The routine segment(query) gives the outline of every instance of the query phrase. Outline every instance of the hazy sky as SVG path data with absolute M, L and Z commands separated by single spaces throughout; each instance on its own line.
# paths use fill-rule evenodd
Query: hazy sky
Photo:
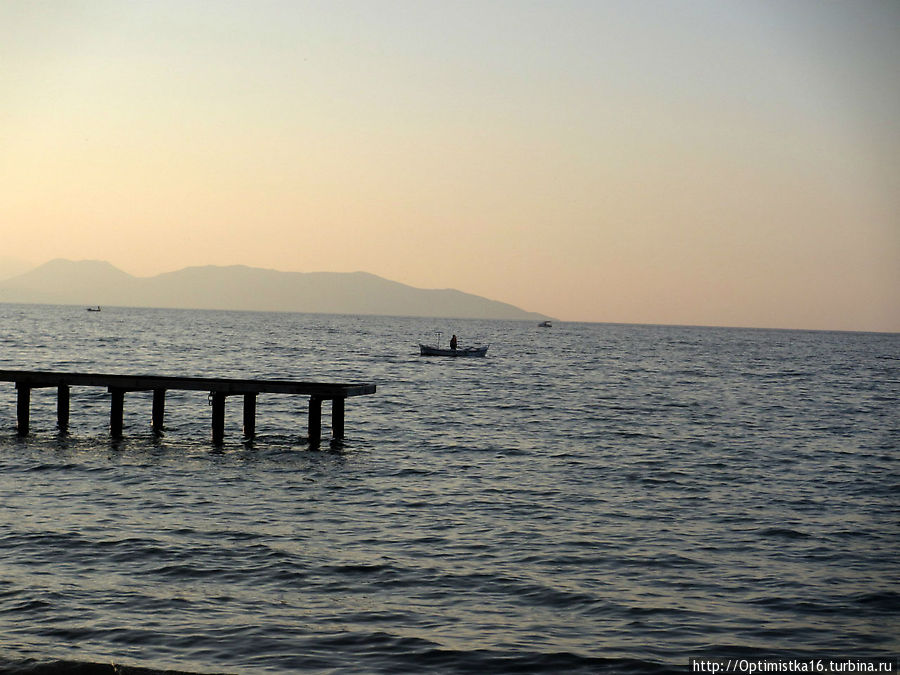
M 900 2 L 854 0 L 497 0 L 149 1 L 6 0 L 0 4 L 0 255 L 40 263 L 55 257 L 103 259 L 141 277 L 193 265 L 237 263 L 291 271 L 367 271 L 422 288 L 453 287 L 569 320 L 900 331 Z

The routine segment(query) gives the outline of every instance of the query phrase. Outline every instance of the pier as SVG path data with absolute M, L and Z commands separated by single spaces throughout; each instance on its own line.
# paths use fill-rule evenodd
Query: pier
M 271 380 L 183 377 L 5 370 L 0 370 L 0 382 L 14 382 L 17 394 L 17 431 L 20 436 L 28 435 L 30 427 L 30 402 L 32 389 L 57 387 L 57 424 L 61 432 L 67 431 L 69 424 L 70 402 L 70 386 L 105 387 L 111 395 L 110 414 L 110 436 L 121 439 L 123 432 L 124 399 L 128 392 L 153 391 L 151 424 L 154 434 L 163 433 L 166 394 L 168 390 L 208 391 L 211 408 L 212 441 L 217 445 L 224 441 L 225 403 L 228 396 L 243 396 L 243 429 L 245 438 L 252 439 L 256 433 L 256 399 L 260 393 L 309 396 L 308 435 L 310 444 L 318 444 L 321 439 L 321 417 L 323 401 L 331 401 L 332 438 L 339 439 L 344 437 L 345 398 L 375 393 L 377 387 L 372 383 L 329 383 Z

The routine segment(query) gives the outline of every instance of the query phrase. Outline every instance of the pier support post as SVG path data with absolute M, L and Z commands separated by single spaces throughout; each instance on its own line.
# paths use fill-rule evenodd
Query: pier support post
M 57 388 L 58 397 L 57 402 L 57 408 L 58 428 L 60 432 L 66 432 L 69 424 L 70 410 L 70 389 L 68 385 L 60 384 Z
M 223 443 L 224 439 L 224 423 L 226 394 L 222 392 L 211 392 L 212 414 L 212 439 L 214 444 L 218 445 Z
M 31 386 L 21 382 L 16 382 L 17 396 L 17 432 L 19 436 L 24 436 L 29 433 L 30 413 L 30 402 Z
M 153 392 L 152 419 L 152 427 L 154 434 L 159 435 L 163 434 L 166 389 L 155 389 Z
M 315 396 L 311 396 L 309 403 L 308 430 L 308 438 L 311 445 L 315 445 L 319 443 L 321 439 L 321 420 L 322 398 Z
M 122 437 L 123 433 L 123 419 L 125 390 L 117 387 L 110 387 L 109 391 L 111 395 L 110 424 L 110 433 L 113 438 L 117 439 Z
M 256 433 L 256 409 L 257 393 L 248 393 L 244 394 L 243 415 L 243 429 L 244 437 L 248 439 L 254 438 Z
M 332 399 L 332 435 L 333 439 L 344 439 L 344 419 L 345 399 L 341 397 Z

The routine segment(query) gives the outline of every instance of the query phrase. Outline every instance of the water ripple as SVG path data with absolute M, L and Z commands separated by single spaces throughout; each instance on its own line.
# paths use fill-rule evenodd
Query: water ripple
M 229 405 L 225 446 L 209 445 L 210 412 L 204 395 L 172 392 L 167 402 L 166 435 L 157 439 L 149 428 L 150 398 L 138 392 L 126 398 L 125 439 L 108 440 L 108 392 L 73 388 L 71 428 L 66 436 L 55 430 L 55 391 L 34 391 L 31 436 L 15 438 L 15 390 L 0 391 L 0 628 L 0 672 L 490 672 L 661 673 L 684 668 L 690 656 L 896 653 L 900 648 L 892 620 L 900 600 L 896 402 L 900 399 L 898 336 L 571 324 L 542 330 L 517 322 L 455 322 L 457 333 L 495 337 L 489 358 L 475 362 L 420 360 L 408 336 L 427 333 L 434 323 L 408 319 L 117 309 L 81 329 L 83 309 L 0 306 L 0 315 L 21 340 L 0 355 L 6 369 L 74 368 L 216 375 L 378 380 L 379 394 L 348 401 L 346 442 L 317 450 L 304 443 L 306 403 L 286 397 L 259 397 L 259 438 L 246 445 L 240 437 L 240 405 Z

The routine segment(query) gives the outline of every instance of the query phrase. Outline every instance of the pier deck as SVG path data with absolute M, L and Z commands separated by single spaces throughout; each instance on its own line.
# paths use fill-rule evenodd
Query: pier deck
M 153 391 L 152 429 L 156 433 L 162 433 L 166 390 L 208 391 L 212 408 L 212 437 L 215 444 L 224 440 L 224 419 L 225 401 L 228 396 L 240 395 L 244 396 L 244 437 L 251 438 L 255 435 L 256 397 L 261 393 L 300 395 L 309 396 L 308 436 L 311 443 L 319 443 L 321 436 L 321 402 L 329 399 L 332 403 L 332 435 L 336 440 L 344 437 L 344 400 L 349 397 L 375 393 L 376 385 L 372 383 L 328 383 L 279 380 L 187 377 L 7 370 L 0 370 L 0 381 L 14 382 L 17 390 L 17 428 L 19 435 L 28 435 L 30 422 L 30 393 L 32 389 L 54 387 L 58 389 L 57 418 L 60 431 L 66 431 L 69 423 L 69 387 L 74 386 L 93 386 L 106 387 L 111 395 L 110 432 L 113 437 L 122 437 L 124 397 L 127 392 L 140 391 Z

